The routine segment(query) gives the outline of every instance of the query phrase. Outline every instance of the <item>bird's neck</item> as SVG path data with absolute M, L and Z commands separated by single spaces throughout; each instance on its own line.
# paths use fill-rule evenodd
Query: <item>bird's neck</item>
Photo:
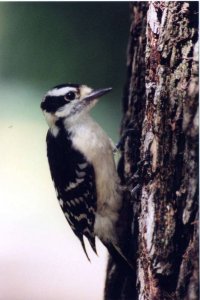
M 66 117 L 58 118 L 55 122 L 51 124 L 50 129 L 52 135 L 56 137 L 60 131 L 72 132 L 79 127 L 82 127 L 84 124 L 84 126 L 89 123 L 94 122 L 90 116 L 88 115 L 90 114 L 85 114 L 80 116 L 75 118 L 76 117 L 70 118 Z

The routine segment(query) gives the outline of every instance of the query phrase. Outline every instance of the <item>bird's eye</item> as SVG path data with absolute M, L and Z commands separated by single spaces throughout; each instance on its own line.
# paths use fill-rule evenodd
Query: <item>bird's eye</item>
M 65 100 L 70 100 L 70 101 L 75 99 L 76 97 L 76 96 L 75 92 L 69 91 L 71 92 L 69 92 L 64 96 Z

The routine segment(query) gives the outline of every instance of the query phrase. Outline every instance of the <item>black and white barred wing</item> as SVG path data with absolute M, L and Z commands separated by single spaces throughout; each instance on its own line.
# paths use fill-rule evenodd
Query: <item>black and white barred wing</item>
M 86 254 L 83 238 L 83 235 L 87 237 L 93 250 L 96 252 L 94 231 L 94 227 L 96 207 L 96 196 L 95 177 L 94 170 L 91 164 L 87 162 L 84 156 L 73 148 L 69 140 L 64 136 L 59 135 L 55 138 L 48 134 L 47 137 L 47 152 L 51 174 L 55 187 L 60 205 L 66 218 L 74 232 L 80 240 Z

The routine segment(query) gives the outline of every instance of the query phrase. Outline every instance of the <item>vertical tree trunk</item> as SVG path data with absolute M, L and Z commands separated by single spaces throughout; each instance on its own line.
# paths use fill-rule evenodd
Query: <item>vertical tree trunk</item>
M 142 300 L 173 299 L 197 300 L 198 296 L 198 183 L 197 175 L 198 143 L 198 2 L 165 2 L 161 1 L 151 2 L 138 2 L 131 3 L 131 25 L 127 64 L 127 83 L 125 88 L 123 101 L 122 144 L 122 157 L 119 163 L 119 172 L 123 184 L 128 187 L 129 193 L 124 194 L 124 208 L 121 218 L 121 226 L 123 230 L 123 238 L 131 255 L 135 269 L 132 273 L 128 273 L 110 259 L 108 266 L 105 290 L 105 299 L 138 299 Z

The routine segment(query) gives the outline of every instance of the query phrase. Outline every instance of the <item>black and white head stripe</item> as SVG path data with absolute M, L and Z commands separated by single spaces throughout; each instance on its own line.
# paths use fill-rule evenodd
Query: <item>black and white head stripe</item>
M 64 87 L 71 87 L 78 88 L 82 85 L 81 84 L 73 83 L 68 83 L 64 84 L 60 84 L 53 87 L 52 90 L 55 89 L 60 89 Z
M 76 84 L 71 84 L 69 85 L 67 84 L 64 84 L 56 86 L 49 91 L 47 93 L 43 99 L 41 106 L 42 110 L 51 113 L 55 113 L 55 112 L 66 104 L 75 99 L 78 99 L 80 94 L 79 89 L 80 85 Z
M 76 87 L 66 86 L 64 87 L 58 88 L 54 88 L 47 93 L 46 96 L 46 97 L 50 96 L 51 97 L 58 97 L 66 95 L 67 93 L 73 91 L 73 92 L 77 92 L 77 88 Z

